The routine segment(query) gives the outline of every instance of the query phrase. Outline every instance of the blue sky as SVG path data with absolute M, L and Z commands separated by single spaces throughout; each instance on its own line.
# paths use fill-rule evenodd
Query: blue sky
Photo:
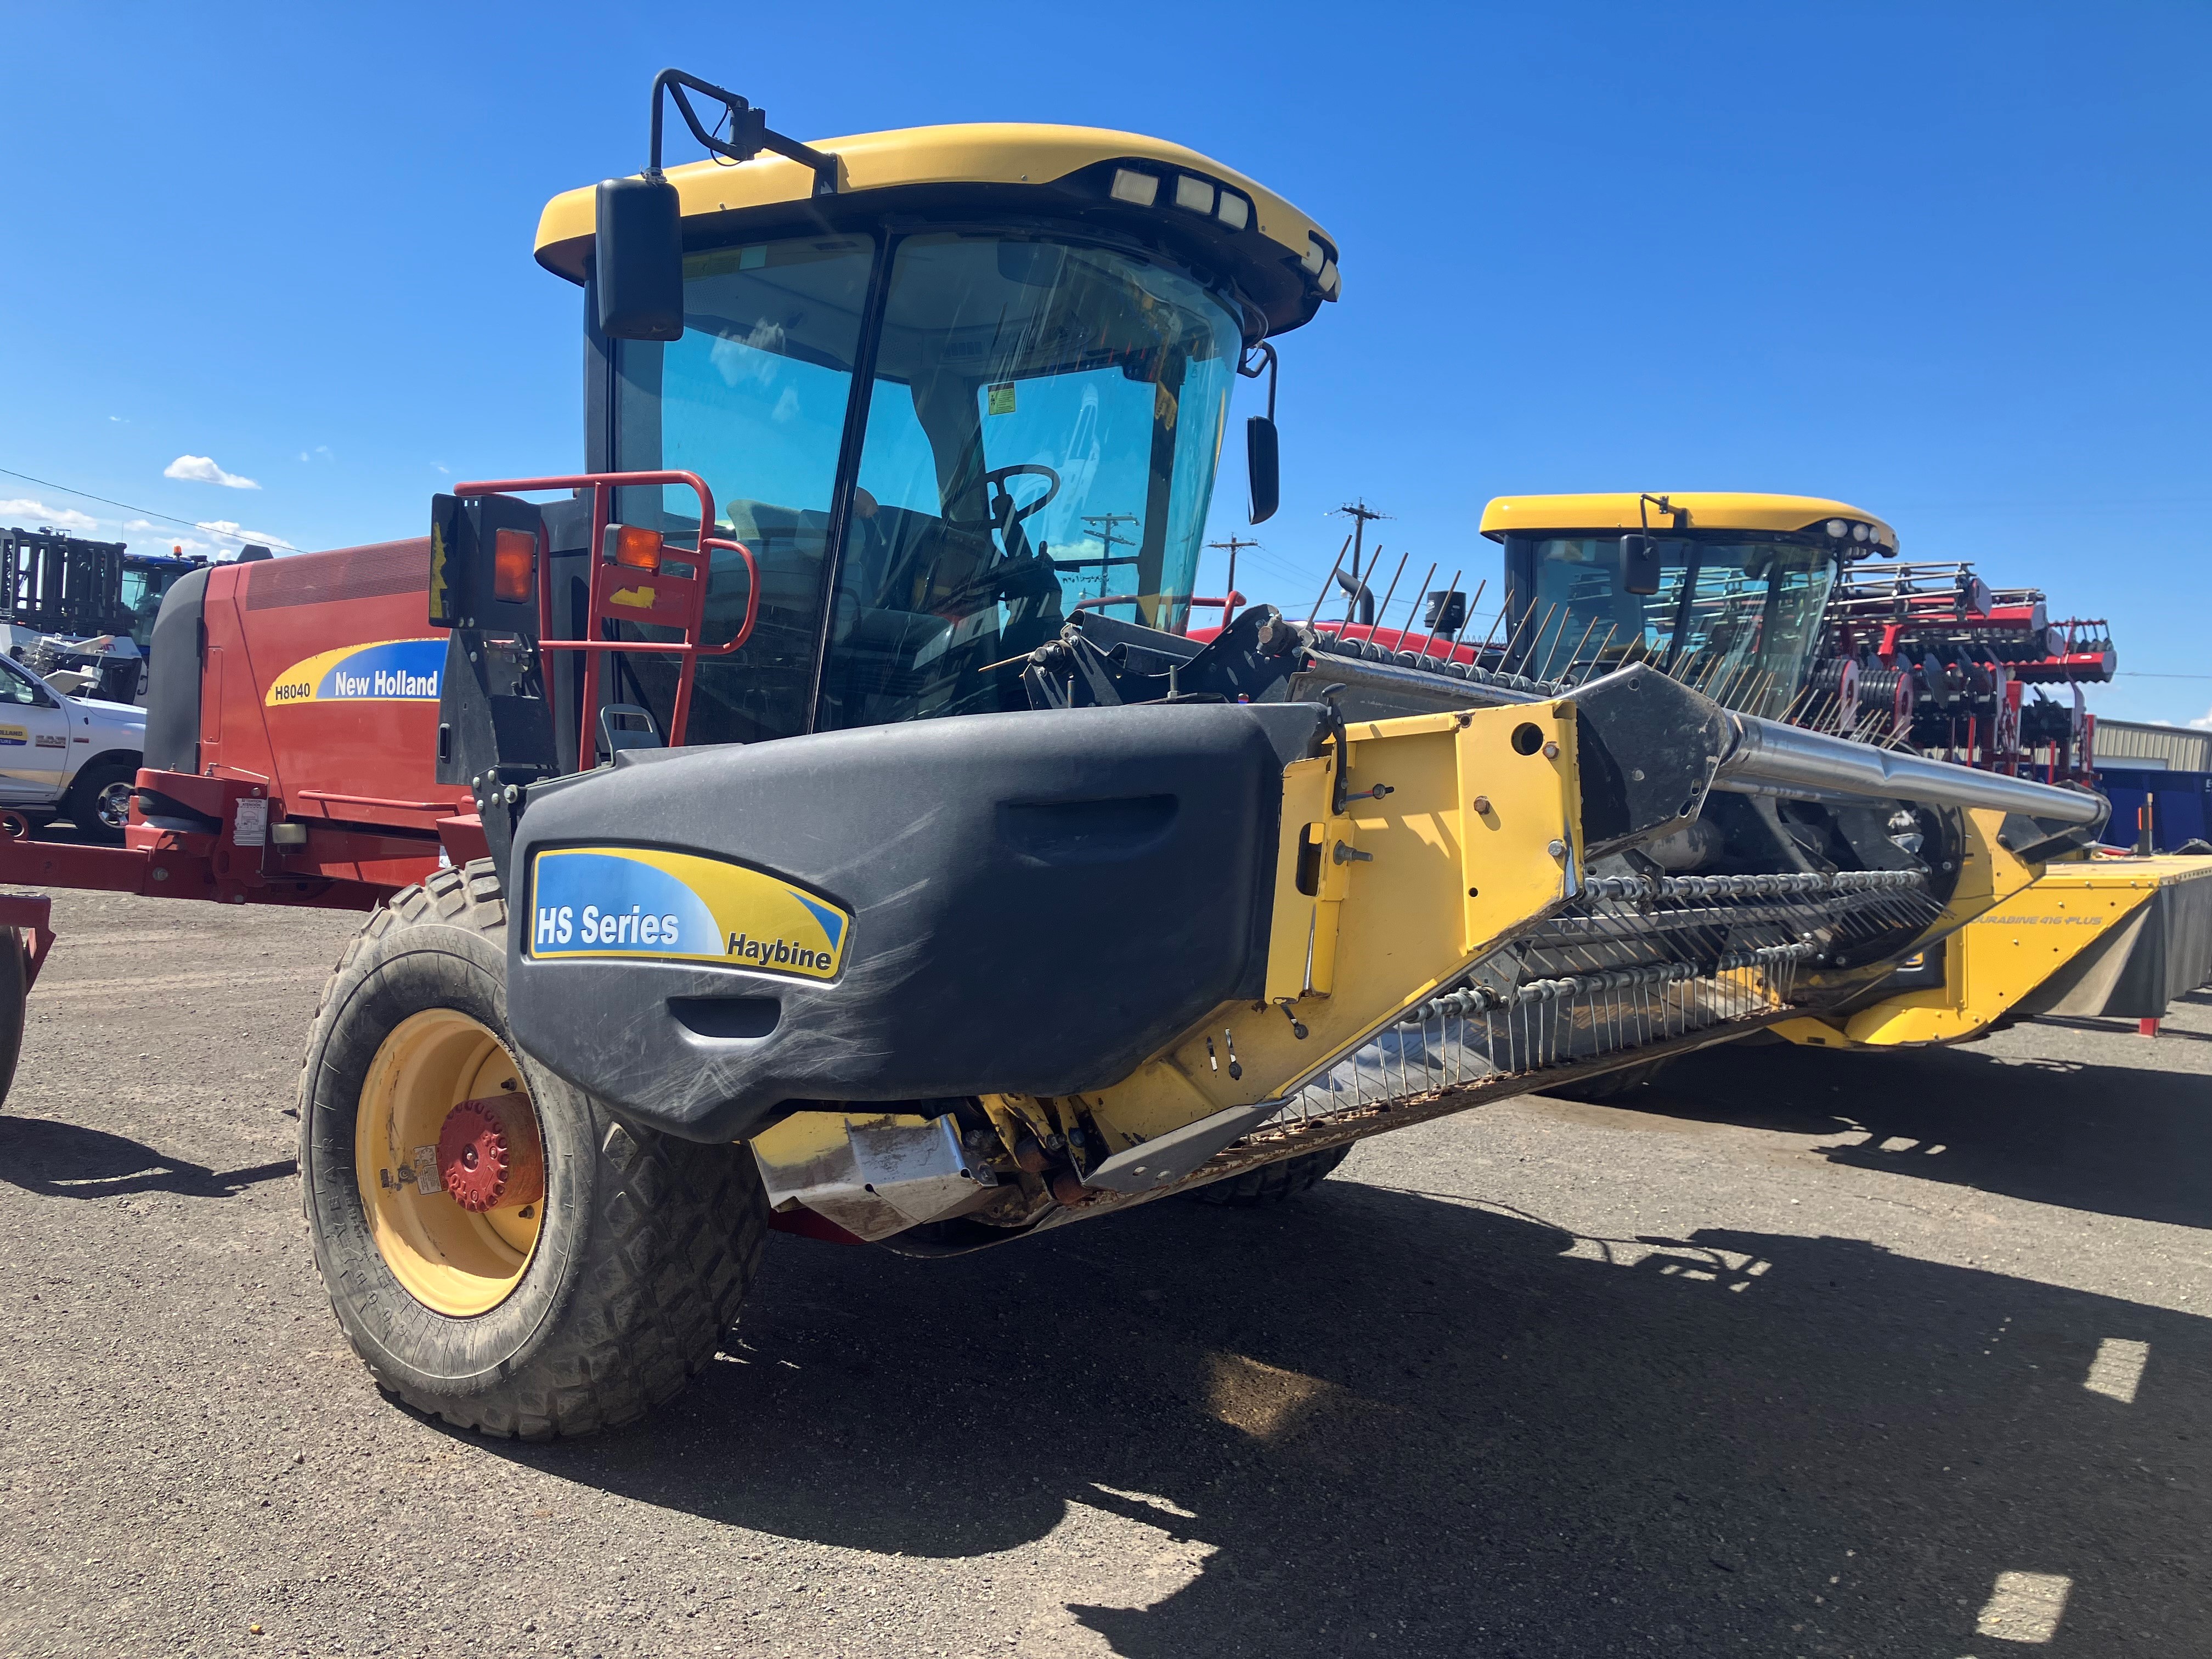
M 1342 534 L 1326 510 L 1358 494 L 1395 515 L 1378 529 L 1386 549 L 1494 577 L 1498 559 L 1474 525 L 1493 494 L 1593 489 L 1763 489 L 1839 496 L 1890 519 L 1911 557 L 1974 559 L 1994 585 L 2046 587 L 2054 613 L 2109 616 L 2129 674 L 2094 702 L 2108 716 L 2212 719 L 2212 144 L 2206 137 L 2212 12 L 2200 5 L 970 6 L 712 7 L 65 7 L 0 5 L 13 61 L 4 170 L 10 256 L 0 264 L 0 466 L 179 517 L 317 548 L 417 533 L 442 479 L 562 470 L 580 462 L 579 297 L 529 259 L 536 213 L 551 193 L 641 165 L 646 85 L 672 62 L 748 93 L 782 130 L 809 137 L 955 119 L 1043 119 L 1146 130 L 1188 143 L 1269 183 L 1341 242 L 1346 300 L 1282 346 L 1285 501 L 1240 586 L 1304 613 Z M 0 475 L 0 520 L 56 519 L 151 546 L 221 539 Z M 1240 463 L 1226 457 L 1211 534 L 1242 530 Z

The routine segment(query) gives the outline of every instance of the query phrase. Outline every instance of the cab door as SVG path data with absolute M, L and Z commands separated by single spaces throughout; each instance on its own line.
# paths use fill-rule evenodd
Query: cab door
M 39 803 L 59 800 L 68 765 L 70 733 L 68 714 L 51 690 L 12 659 L 0 655 L 0 802 Z

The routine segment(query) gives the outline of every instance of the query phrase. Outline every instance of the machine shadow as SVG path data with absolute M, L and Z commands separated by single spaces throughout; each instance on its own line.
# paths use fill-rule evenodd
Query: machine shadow
M 257 1183 L 295 1174 L 296 1160 L 289 1158 L 223 1172 L 173 1158 L 137 1140 L 107 1132 L 56 1121 L 0 1115 L 0 1179 L 40 1195 L 76 1198 L 105 1198 L 159 1191 L 190 1197 L 216 1198 L 234 1195 Z
M 1636 1111 L 1809 1136 L 1865 1131 L 1863 1140 L 1824 1150 L 1833 1164 L 1877 1169 L 2075 1209 L 2202 1228 L 2212 1227 L 2212 1078 L 2200 1071 L 2158 1071 L 2063 1061 L 2015 1061 L 1972 1048 L 1922 1049 L 1891 1054 L 1817 1050 L 1773 1043 L 1724 1045 L 1684 1056 L 1649 1085 L 1608 1103 Z
M 2136 1022 L 2106 1018 L 2051 1015 L 2040 1016 L 2037 1023 L 2077 1030 L 2110 1035 L 2121 1033 L 2133 1027 Z M 2166 1028 L 2158 1034 L 2157 1041 L 2212 1042 L 2212 1033 Z
M 932 1264 L 780 1237 L 732 1349 L 696 1391 L 648 1427 L 585 1442 L 496 1449 L 560 1477 L 734 1526 L 880 1553 L 972 1559 L 1040 1540 L 1084 1505 L 1200 1547 L 1197 1574 L 1148 1607 L 1072 1608 L 1123 1656 L 1410 1654 L 1958 1653 L 2000 1571 L 2060 1572 L 2077 1581 L 2055 1653 L 2101 1651 L 2124 1631 L 2133 1652 L 2183 1652 L 2203 1612 L 2186 1565 L 2208 1520 L 2201 1401 L 2212 1380 L 2212 1326 L 2204 1319 L 1900 1257 L 1854 1240 L 1708 1233 L 1662 1252 L 1575 1237 L 1538 1220 L 1338 1179 L 1285 1211 L 1231 1213 L 1171 1203 L 981 1255 Z M 2150 1345 L 2140 1394 L 2129 1404 L 2083 1387 L 2101 1344 L 2112 1338 Z

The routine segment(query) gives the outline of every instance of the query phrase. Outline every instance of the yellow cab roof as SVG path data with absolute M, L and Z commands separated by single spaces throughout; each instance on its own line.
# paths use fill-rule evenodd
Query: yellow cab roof
M 709 236 L 720 215 L 757 216 L 759 210 L 824 208 L 875 192 L 922 194 L 966 186 L 996 186 L 995 198 L 1013 207 L 1026 191 L 1041 208 L 1066 208 L 1070 200 L 1062 182 L 1109 162 L 1132 161 L 1160 181 L 1156 203 L 1143 210 L 1164 225 L 1205 228 L 1251 266 L 1263 267 L 1276 282 L 1294 272 L 1302 302 L 1287 307 L 1260 295 L 1276 330 L 1307 320 L 1320 301 L 1334 301 L 1341 292 L 1335 241 L 1295 206 L 1246 176 L 1185 147 L 1142 135 L 1101 129 L 1042 124 L 978 123 L 920 127 L 813 141 L 839 163 L 836 197 L 817 199 L 811 168 L 768 151 L 738 165 L 708 160 L 665 169 L 679 192 L 682 215 Z M 544 268 L 580 284 L 595 228 L 594 189 L 587 185 L 555 196 L 540 214 L 535 255 Z M 1212 206 L 1222 186 L 1243 196 L 1251 209 L 1243 226 L 1226 226 Z M 1198 182 L 1212 185 L 1203 209 L 1192 209 Z M 1125 201 L 1095 204 L 1123 215 L 1133 210 Z M 1187 178 L 1194 182 L 1179 205 L 1178 182 Z
M 1869 524 L 1874 542 L 1893 550 L 1899 545 L 1893 528 L 1865 510 L 1832 499 L 1748 492 L 1613 493 L 1501 496 L 1487 503 L 1480 526 L 1482 533 L 1495 539 L 1514 535 L 1587 532 L 1654 530 L 1809 532 L 1834 519 Z

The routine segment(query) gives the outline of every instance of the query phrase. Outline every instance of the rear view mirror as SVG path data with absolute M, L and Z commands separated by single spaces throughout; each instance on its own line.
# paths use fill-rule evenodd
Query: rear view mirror
M 1248 476 L 1249 489 L 1249 522 L 1257 526 L 1273 515 L 1279 505 L 1279 471 L 1278 433 L 1273 420 L 1266 416 L 1255 416 L 1247 419 Z
M 1066 249 L 1055 244 L 1002 240 L 997 244 L 997 266 L 1000 277 L 1020 286 L 1051 289 L 1060 282 Z
M 1652 538 L 1644 534 L 1627 534 L 1620 538 L 1623 584 L 1626 592 L 1635 595 L 1650 595 L 1658 592 L 1661 584 L 1661 565 L 1657 548 Z
M 653 82 L 647 167 L 642 175 L 604 180 L 596 190 L 595 276 L 599 329 L 610 338 L 674 342 L 683 335 L 681 205 L 678 192 L 662 173 L 663 93 L 669 94 L 694 138 L 712 155 L 741 164 L 766 150 L 799 162 L 814 173 L 813 195 L 824 198 L 838 193 L 837 158 L 768 129 L 763 112 L 733 93 L 673 68 L 662 70 Z M 701 119 L 688 94 L 693 91 L 713 100 L 724 109 L 711 128 Z
M 596 190 L 595 280 L 599 330 L 609 338 L 663 341 L 679 340 L 683 332 L 683 283 L 680 201 L 678 189 L 656 172 L 653 174 L 603 180 Z

